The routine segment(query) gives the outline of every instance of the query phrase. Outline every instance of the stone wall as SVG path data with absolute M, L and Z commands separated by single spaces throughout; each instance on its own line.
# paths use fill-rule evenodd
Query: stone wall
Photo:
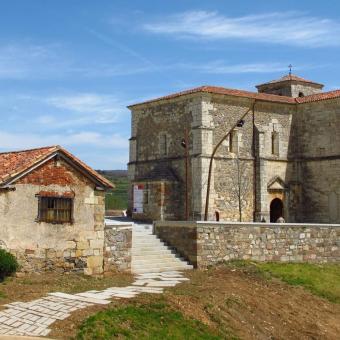
M 297 152 L 297 158 L 299 163 L 302 186 L 302 194 L 301 201 L 303 202 L 301 212 L 301 220 L 314 223 L 340 223 L 340 116 L 339 112 L 340 100 L 338 99 L 323 101 L 316 103 L 308 103 L 300 105 L 295 120 L 296 133 L 299 135 Z
M 132 224 L 121 223 L 123 225 L 117 225 L 117 224 L 105 226 L 104 261 L 104 272 L 123 271 L 131 271 L 131 258 L 132 236 Z
M 304 224 L 275 224 L 253 223 L 236 223 L 198 222 L 155 222 L 155 232 L 161 239 L 177 249 L 181 255 L 185 257 L 198 268 L 204 268 L 222 261 L 227 261 L 233 259 L 239 259 L 259 261 L 302 262 L 340 262 L 340 225 Z
M 198 116 L 196 112 L 200 109 L 200 100 L 189 95 L 188 98 L 170 101 L 161 101 L 150 105 L 140 106 L 132 110 L 132 116 L 130 146 L 130 156 L 128 168 L 128 174 L 130 183 L 128 204 L 129 210 L 133 211 L 133 185 L 136 183 L 142 183 L 148 185 L 150 189 L 150 203 L 145 208 L 145 213 L 133 215 L 137 219 L 143 219 L 166 218 L 171 219 L 184 218 L 184 195 L 183 184 L 185 180 L 185 149 L 181 146 L 181 142 L 185 135 L 185 129 L 189 129 L 189 140 L 190 154 L 193 154 L 193 145 L 194 131 L 191 130 L 193 120 Z M 175 173 L 177 180 L 173 180 L 173 183 L 169 183 L 168 178 L 164 178 L 164 173 L 160 173 L 155 177 L 150 177 L 150 173 L 152 173 L 158 165 L 171 170 Z M 159 204 L 160 200 L 165 201 L 170 200 L 171 204 Z M 165 135 L 166 141 L 166 146 L 162 140 Z M 161 181 L 164 183 L 165 190 L 162 189 Z M 190 171 L 194 170 L 190 165 Z M 159 194 L 163 190 L 164 195 Z M 162 150 L 162 145 L 166 150 Z
M 18 259 L 23 271 L 27 272 L 51 270 L 63 272 L 68 271 L 77 271 L 92 275 L 103 274 L 103 266 L 105 192 L 96 190 L 95 185 L 88 181 L 86 177 L 62 160 L 57 161 L 51 160 L 33 171 L 14 184 L 14 191 L 0 191 L 0 238 L 2 247 L 13 253 Z M 53 192 L 62 196 L 66 193 L 72 193 L 73 201 L 73 223 L 54 224 L 38 221 L 38 196 L 42 192 Z

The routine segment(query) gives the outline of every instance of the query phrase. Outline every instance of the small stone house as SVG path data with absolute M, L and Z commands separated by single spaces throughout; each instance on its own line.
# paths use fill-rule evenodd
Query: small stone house
M 60 146 L 52 146 L 28 150 L 0 153 L 0 246 L 15 255 L 25 272 L 50 270 L 65 271 L 79 271 L 91 275 L 101 274 L 103 270 L 105 191 L 114 185 Z

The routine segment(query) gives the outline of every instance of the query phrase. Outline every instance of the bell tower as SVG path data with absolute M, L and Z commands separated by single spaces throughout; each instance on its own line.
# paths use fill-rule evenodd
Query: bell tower
M 264 93 L 291 97 L 295 98 L 300 97 L 321 93 L 324 86 L 323 84 L 318 83 L 302 78 L 291 73 L 291 70 L 288 75 L 283 76 L 282 78 L 258 85 L 256 87 L 259 93 Z

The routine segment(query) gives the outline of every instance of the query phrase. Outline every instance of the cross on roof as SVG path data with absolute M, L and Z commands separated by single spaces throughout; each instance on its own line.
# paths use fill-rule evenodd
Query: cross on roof
M 291 64 L 287 67 L 289 67 L 289 75 L 293 74 L 292 73 L 292 69 L 293 65 Z

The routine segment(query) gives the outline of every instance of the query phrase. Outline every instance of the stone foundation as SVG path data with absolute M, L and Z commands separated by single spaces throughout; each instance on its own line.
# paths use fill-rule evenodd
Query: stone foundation
M 105 230 L 104 259 L 104 272 L 121 271 L 131 271 L 131 258 L 132 236 L 132 225 L 124 223 L 121 225 L 106 225 Z
M 340 225 L 310 224 L 275 224 L 253 223 L 242 223 L 192 222 L 155 222 L 155 233 L 164 241 L 176 248 L 178 252 L 198 268 L 203 268 L 224 261 L 239 259 L 259 261 L 298 262 L 340 262 Z

